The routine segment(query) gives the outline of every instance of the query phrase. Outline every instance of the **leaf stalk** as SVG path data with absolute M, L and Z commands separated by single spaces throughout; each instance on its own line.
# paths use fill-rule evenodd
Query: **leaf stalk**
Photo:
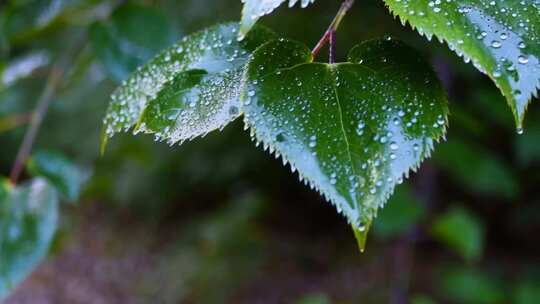
M 324 34 L 316 45 L 312 51 L 312 56 L 315 58 L 321 49 L 329 42 L 329 62 L 333 64 L 335 57 L 335 34 L 342 20 L 354 3 L 354 0 L 344 0 L 341 6 L 333 20 Z

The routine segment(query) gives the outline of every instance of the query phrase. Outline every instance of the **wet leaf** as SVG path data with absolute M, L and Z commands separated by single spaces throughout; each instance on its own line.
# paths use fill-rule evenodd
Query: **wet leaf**
M 36 176 L 40 176 L 46 179 L 63 195 L 65 199 L 71 202 L 75 202 L 79 197 L 82 185 L 87 178 L 86 173 L 62 155 L 58 153 L 47 151 L 39 151 L 30 158 L 27 163 L 27 168 L 31 175 Z
M 6 297 L 19 283 L 23 281 L 47 254 L 52 239 L 57 227 L 58 213 L 58 198 L 55 190 L 44 179 L 35 179 L 26 184 L 8 189 L 4 187 L 4 194 L 0 193 L 0 299 Z M 0 181 L 0 184 L 7 184 Z
M 409 22 L 411 26 L 430 39 L 433 35 L 447 42 L 450 48 L 467 61 L 471 60 L 474 65 L 492 79 L 502 92 L 513 112 L 517 126 L 521 129 L 526 110 L 530 101 L 540 87 L 540 4 L 539 0 L 523 1 L 457 0 L 453 1 L 407 0 L 384 0 L 391 11 L 401 19 L 402 23 Z
M 163 52 L 137 71 L 114 92 L 104 121 L 105 129 L 104 141 L 118 132 L 127 131 L 139 121 L 138 130 L 147 133 L 155 133 L 157 139 L 166 140 L 171 144 L 204 135 L 213 130 L 222 128 L 240 115 L 239 95 L 242 71 L 251 52 L 261 44 L 274 38 L 274 34 L 265 28 L 256 27 L 244 41 L 237 42 L 238 23 L 229 23 L 214 26 L 186 37 L 179 42 Z
M 446 96 L 437 78 L 426 62 L 416 52 L 400 42 L 388 39 L 369 41 L 354 48 L 349 54 L 349 62 L 336 64 L 314 63 L 309 49 L 302 44 L 286 40 L 278 40 L 265 44 L 254 53 L 246 72 L 246 86 L 242 94 L 245 122 L 251 129 L 252 136 L 299 172 L 300 178 L 324 195 L 338 209 L 359 232 L 366 231 L 378 209 L 383 206 L 395 187 L 411 169 L 416 169 L 422 160 L 429 156 L 435 142 L 444 136 L 448 112 Z
M 269 14 L 287 0 L 241 0 L 244 4 L 242 12 L 241 24 L 239 34 L 239 38 L 242 40 L 255 24 L 259 18 L 265 15 Z M 312 3 L 316 0 L 289 0 L 288 3 L 289 7 L 293 7 L 297 2 L 301 2 L 301 7 L 305 8 L 311 3 Z
M 111 16 L 110 20 L 94 24 L 91 28 L 90 35 L 92 44 L 98 58 L 115 80 L 120 81 L 125 80 L 137 67 L 153 57 L 156 53 L 169 46 L 175 41 L 176 35 L 170 23 L 165 16 L 157 10 L 139 5 L 132 4 L 128 4 L 119 7 Z M 144 24 L 144 31 L 141 31 L 141 24 Z

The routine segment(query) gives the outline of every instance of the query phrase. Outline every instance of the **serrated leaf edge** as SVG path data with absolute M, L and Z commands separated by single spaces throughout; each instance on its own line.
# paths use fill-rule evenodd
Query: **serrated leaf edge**
M 459 47 L 454 46 L 446 39 L 436 34 L 414 25 L 405 17 L 400 15 L 391 9 L 389 5 L 385 3 L 385 5 L 393 17 L 398 19 L 403 26 L 407 26 L 407 24 L 415 31 L 429 41 L 432 41 L 433 37 L 436 37 L 439 43 L 448 45 L 447 46 L 450 50 L 463 59 L 466 64 L 470 63 L 479 71 L 489 77 L 502 94 L 507 99 L 507 103 L 510 107 L 515 120 L 516 126 L 519 130 L 523 128 L 523 121 L 529 106 L 532 101 L 532 97 L 537 98 L 540 91 L 540 76 L 537 78 L 536 89 L 531 92 L 527 92 L 527 102 L 521 115 L 517 114 L 517 109 L 510 103 L 516 100 L 513 95 L 507 96 L 504 90 L 499 85 L 496 80 L 496 78 L 481 67 L 474 59 L 468 58 L 462 50 L 458 49 Z
M 262 144 L 262 148 L 276 159 L 281 158 L 283 165 L 285 166 L 289 165 L 291 172 L 293 173 L 297 172 L 299 180 L 307 186 L 316 191 L 335 207 L 338 212 L 343 215 L 342 209 L 338 205 L 338 203 L 321 190 L 315 181 L 312 180 L 297 169 L 294 165 L 286 156 L 279 153 L 275 147 L 267 143 L 257 135 L 255 128 L 247 119 L 244 114 L 243 120 L 245 131 L 249 130 L 250 136 L 256 147 Z M 443 126 L 441 135 L 435 138 L 431 138 L 431 141 L 428 145 L 428 149 L 422 153 L 421 158 L 397 179 L 399 180 L 404 179 L 408 179 L 411 172 L 416 173 L 423 161 L 431 157 L 435 144 L 438 144 L 442 141 L 446 141 L 446 133 L 449 122 L 448 117 L 445 117 L 445 122 Z M 390 190 L 385 194 L 384 198 L 380 203 L 371 220 L 375 220 L 379 208 L 383 208 L 390 197 L 394 192 L 396 185 L 401 184 L 396 181 L 392 185 Z M 361 230 L 357 223 L 352 223 L 349 218 L 345 216 L 348 224 Z M 242 104 L 245 96 L 243 91 L 241 99 Z

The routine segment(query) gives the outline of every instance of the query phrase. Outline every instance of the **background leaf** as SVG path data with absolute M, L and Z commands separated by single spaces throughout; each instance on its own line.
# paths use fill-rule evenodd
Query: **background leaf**
M 453 138 L 446 142 L 441 144 L 438 149 L 434 152 L 433 159 L 441 168 L 449 173 L 454 180 L 464 187 L 481 194 L 489 194 L 493 196 L 499 196 L 510 199 L 515 198 L 519 192 L 519 185 L 511 169 L 500 160 L 497 156 L 492 154 L 489 150 L 482 149 L 470 142 L 464 142 L 458 139 Z M 475 175 L 470 173 L 475 171 Z
M 241 0 L 244 4 L 242 12 L 241 24 L 239 34 L 239 38 L 242 40 L 255 24 L 259 18 L 270 13 L 287 0 Z M 289 0 L 289 7 L 293 7 L 297 2 L 300 2 L 303 8 L 307 7 L 309 4 L 314 2 L 316 0 Z
M 87 174 L 83 170 L 72 163 L 60 153 L 48 151 L 39 151 L 34 153 L 27 163 L 27 168 L 30 174 L 34 176 L 41 176 L 48 180 L 50 184 L 54 186 L 68 201 L 73 202 L 78 200 L 81 190 L 83 184 L 87 178 Z
M 404 185 L 397 188 L 394 194 L 389 199 L 386 207 L 381 210 L 376 221 L 374 223 L 373 231 L 376 236 L 384 239 L 398 236 L 411 230 L 422 218 L 425 214 L 426 211 L 424 207 L 411 193 L 411 191 L 407 185 Z
M 513 296 L 513 303 L 518 304 L 532 304 L 540 302 L 540 282 L 536 281 L 526 281 L 522 282 L 519 282 L 514 291 Z
M 158 139 L 167 141 L 171 144 L 204 135 L 213 130 L 222 128 L 240 115 L 239 95 L 241 76 L 245 64 L 251 52 L 261 44 L 275 37 L 273 33 L 259 26 L 242 42 L 237 41 L 238 24 L 228 23 L 211 27 L 186 37 L 180 42 L 165 50 L 136 72 L 120 87 L 113 94 L 105 120 L 106 136 L 112 136 L 118 132 L 128 130 L 139 120 L 138 131 L 155 134 Z
M 451 249 L 460 255 L 466 260 L 475 260 L 481 257 L 484 245 L 484 230 L 483 226 L 478 219 L 465 209 L 456 207 L 441 215 L 434 222 L 431 230 L 434 238 L 446 244 Z
M 0 30 L 6 37 L 6 39 L 17 43 L 30 41 L 34 37 L 42 31 L 51 27 L 58 22 L 81 9 L 91 5 L 92 0 L 29 0 L 25 1 L 9 0 L 3 3 L 2 11 L 0 11 L 0 16 L 3 12 L 5 18 Z
M 177 39 L 177 35 L 165 15 L 155 9 L 135 4 L 127 4 L 121 6 L 115 10 L 109 20 L 100 22 L 95 24 L 91 27 L 91 41 L 98 58 L 113 78 L 118 81 L 125 80 L 131 72 L 140 65 L 152 58 L 155 54 L 169 46 Z M 144 26 L 144 30 L 141 30 L 141 26 Z
M 464 58 L 465 62 L 471 61 L 481 71 L 487 74 L 501 90 L 513 112 L 518 129 L 522 127 L 525 112 L 532 97 L 540 87 L 540 4 L 537 0 L 529 1 L 495 1 L 473 0 L 438 1 L 422 0 L 384 0 L 392 13 L 399 16 L 402 23 L 409 22 L 413 28 L 430 40 L 432 36 L 436 36 L 442 41 L 446 41 L 451 49 Z
M 442 272 L 440 276 L 440 288 L 443 294 L 445 294 L 446 298 L 451 300 L 455 303 L 472 304 L 490 304 L 505 303 L 505 293 L 494 276 L 472 269 L 457 266 L 448 269 Z
M 435 141 L 444 135 L 447 112 L 447 100 L 436 76 L 416 52 L 398 41 L 387 39 L 366 42 L 354 48 L 349 54 L 349 63 L 331 64 L 313 63 L 310 50 L 302 44 L 286 40 L 273 41 L 262 46 L 253 55 L 246 72 L 246 87 L 242 96 L 245 123 L 249 126 L 254 137 L 299 172 L 300 177 L 332 202 L 360 232 L 365 231 L 377 213 L 377 209 L 383 206 L 395 187 L 411 169 L 416 169 L 424 158 L 428 157 Z
M 58 198 L 55 190 L 44 179 L 35 179 L 30 182 L 13 188 L 2 198 L 0 193 L 0 299 L 4 298 L 8 292 L 23 280 L 39 263 L 47 253 L 57 226 L 58 212 Z

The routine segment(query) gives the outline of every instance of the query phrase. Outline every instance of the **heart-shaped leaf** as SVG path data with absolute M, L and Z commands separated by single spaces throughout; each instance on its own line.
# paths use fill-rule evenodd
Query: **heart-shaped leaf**
M 532 97 L 540 87 L 540 4 L 539 0 L 517 1 L 458 0 L 448 1 L 414 0 L 384 0 L 392 13 L 398 15 L 403 23 L 407 21 L 422 34 L 430 39 L 434 35 L 448 43 L 449 47 L 468 62 L 470 60 L 481 71 L 487 74 L 501 90 L 513 112 L 518 128 L 521 128 L 527 107 Z
M 300 178 L 319 191 L 341 211 L 353 226 L 362 248 L 365 237 L 361 232 L 366 232 L 379 207 L 383 206 L 395 187 L 411 169 L 416 169 L 424 158 L 429 156 L 435 141 L 439 140 L 445 133 L 448 112 L 446 95 L 438 79 L 427 63 L 413 50 L 398 41 L 389 39 L 370 41 L 359 45 L 350 52 L 349 62 L 336 64 L 314 63 L 309 49 L 302 44 L 286 40 L 276 40 L 259 47 L 248 64 L 245 76 L 246 83 L 242 95 L 244 118 L 254 137 L 299 172 Z
M 103 147 L 107 138 L 121 131 L 127 131 L 139 122 L 138 131 L 155 134 L 158 139 L 174 143 L 194 138 L 223 127 L 240 115 L 239 93 L 243 69 L 250 55 L 258 46 L 276 37 L 272 32 L 262 27 L 256 27 L 244 41 L 238 42 L 236 38 L 239 26 L 236 22 L 214 26 L 186 37 L 157 56 L 137 71 L 114 92 L 104 121 L 105 131 L 103 138 Z
M 12 188 L 7 182 L 0 180 L 0 300 L 4 297 L 31 272 L 46 255 L 57 227 L 58 211 L 58 199 L 56 191 L 44 179 L 35 179 L 27 184 Z
M 288 0 L 241 0 L 244 4 L 242 12 L 241 25 L 239 33 L 239 38 L 243 39 L 260 17 L 270 14 L 274 10 Z M 309 4 L 314 2 L 316 0 L 301 0 L 301 6 L 303 8 L 307 7 Z M 289 7 L 293 7 L 299 0 L 289 0 Z

